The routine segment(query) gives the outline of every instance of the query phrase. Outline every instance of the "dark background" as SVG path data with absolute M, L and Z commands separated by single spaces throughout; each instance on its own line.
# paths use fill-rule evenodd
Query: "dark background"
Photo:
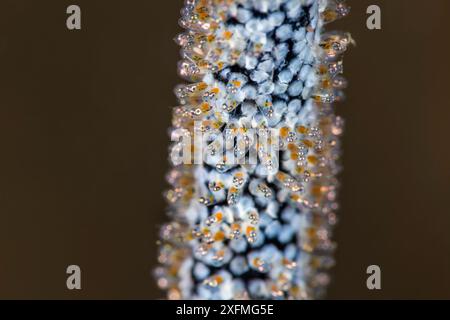
M 165 203 L 161 195 L 165 187 L 170 109 L 176 102 L 171 90 L 179 81 L 175 72 L 179 49 L 171 40 L 180 30 L 177 24 L 182 1 L 118 0 L 37 1 L 27 0 L 0 0 L 0 298 L 88 298 L 161 298 L 151 274 L 156 258 L 157 227 L 164 221 Z M 408 0 L 352 0 L 352 16 L 331 26 L 350 31 L 359 44 L 345 56 L 345 73 L 350 82 L 346 102 L 337 108 L 346 119 L 344 170 L 342 178 L 340 221 L 335 237 L 339 246 L 329 298 L 450 298 L 450 208 L 449 95 L 450 47 L 448 34 L 450 1 L 444 0 L 416 1 Z M 69 31 L 66 27 L 66 6 L 77 3 L 82 8 L 82 31 Z M 366 7 L 376 3 L 382 8 L 382 31 L 369 31 L 366 27 Z M 80 265 L 82 270 L 82 291 L 66 290 L 66 267 L 71 264 Z M 382 271 L 382 290 L 376 292 L 366 289 L 366 266 L 378 264 Z

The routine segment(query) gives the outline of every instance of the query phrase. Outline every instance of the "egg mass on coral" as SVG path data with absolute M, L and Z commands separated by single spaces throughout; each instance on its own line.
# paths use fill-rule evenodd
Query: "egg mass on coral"
M 160 265 L 155 272 L 160 287 L 166 290 L 170 299 L 309 299 L 322 297 L 329 281 L 328 269 L 334 265 L 332 231 L 336 219 L 340 144 L 344 121 L 335 114 L 333 103 L 342 99 L 342 90 L 346 84 L 342 76 L 342 54 L 353 40 L 348 33 L 324 31 L 324 25 L 347 14 L 349 8 L 340 0 L 186 0 L 179 24 L 187 30 L 175 39 L 182 48 L 179 75 L 190 83 L 177 86 L 175 92 L 180 104 L 173 109 L 172 137 L 181 138 L 171 146 L 172 168 L 167 177 L 171 187 L 166 193 L 171 221 L 161 228 Z M 187 158 L 193 163 L 186 163 L 186 152 L 198 154 Z

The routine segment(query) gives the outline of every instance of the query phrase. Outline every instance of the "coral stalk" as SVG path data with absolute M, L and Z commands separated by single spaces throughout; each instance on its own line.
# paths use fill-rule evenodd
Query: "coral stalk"
M 347 14 L 349 9 L 341 0 L 186 0 L 180 23 L 186 30 L 175 39 L 182 48 L 179 74 L 190 83 L 177 86 L 175 92 L 180 104 L 173 109 L 172 136 L 175 141 L 171 148 L 173 167 L 167 178 L 172 188 L 166 193 L 171 221 L 162 227 L 159 260 L 160 265 L 155 271 L 159 287 L 167 291 L 169 299 L 312 299 L 322 297 L 329 282 L 328 269 L 334 265 L 332 231 L 336 220 L 340 143 L 339 138 L 343 130 L 343 120 L 334 113 L 333 103 L 342 99 L 342 91 L 347 82 L 341 77 L 342 69 L 341 55 L 352 40 L 346 33 L 324 31 L 324 25 Z M 192 162 L 186 162 L 186 152 L 191 153 L 188 159 Z M 194 137 L 198 134 L 204 137 L 199 140 Z

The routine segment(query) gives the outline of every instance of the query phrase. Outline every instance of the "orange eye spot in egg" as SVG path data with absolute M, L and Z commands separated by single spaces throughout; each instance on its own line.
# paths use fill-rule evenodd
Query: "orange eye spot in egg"
M 252 262 L 254 266 L 258 266 L 262 264 L 262 260 L 259 258 L 254 258 Z
M 240 87 L 241 86 L 241 82 L 237 80 L 233 80 L 235 81 L 232 81 L 232 84 L 236 87 Z
M 317 232 L 316 228 L 308 228 L 306 232 L 308 237 L 313 238 L 316 236 L 316 232 Z
M 305 139 L 301 142 L 303 142 L 303 144 L 309 148 L 312 148 L 313 146 L 313 142 L 312 142 L 309 140 Z
M 191 59 L 197 62 L 199 62 L 202 58 L 202 57 L 198 55 L 194 55 L 190 58 L 193 58 Z
M 208 63 L 207 61 L 203 60 L 198 62 L 198 66 L 203 68 L 206 67 L 207 67 Z
M 290 290 L 290 291 L 293 296 L 297 296 L 300 292 L 300 288 L 297 286 L 293 286 Z
M 206 89 L 208 85 L 204 82 L 201 82 L 197 84 L 197 90 L 202 91 Z
M 300 196 L 296 194 L 293 194 L 291 197 L 292 200 L 294 201 L 298 201 L 300 198 Z
M 296 173 L 298 174 L 302 174 L 304 171 L 304 167 L 300 166 L 297 166 L 296 169 Z
M 322 87 L 326 88 L 330 88 L 331 87 L 331 83 L 330 80 L 326 79 L 322 81 Z
M 279 171 L 276 175 L 276 177 L 278 180 L 283 181 L 284 179 L 284 174 L 280 172 Z
M 228 15 L 224 12 L 220 12 L 219 16 L 221 17 L 221 20 L 226 20 L 227 16 Z
M 320 263 L 319 259 L 315 258 L 312 258 L 310 261 L 310 263 L 311 267 L 315 268 L 319 268 L 320 267 Z
M 316 197 L 318 197 L 322 195 L 322 190 L 320 186 L 315 186 L 311 188 L 311 194 Z
M 218 94 L 220 91 L 220 89 L 216 87 L 212 89 L 211 88 L 211 93 Z
M 308 129 L 304 126 L 299 126 L 297 129 L 298 132 L 302 134 L 306 134 L 308 131 Z
M 322 100 L 321 96 L 317 95 L 313 97 L 314 101 L 320 103 L 318 102 L 322 102 Z
M 224 250 L 220 250 L 215 254 L 219 257 L 224 257 L 225 253 L 225 251 Z
M 235 231 L 238 230 L 240 230 L 240 225 L 236 223 L 234 223 L 231 225 L 231 229 Z
M 324 20 L 328 21 L 332 21 L 336 19 L 337 17 L 337 12 L 333 10 L 328 9 L 323 12 L 322 15 L 324 19 Z
M 287 149 L 292 152 L 295 152 L 297 150 L 297 146 L 295 144 L 291 143 L 290 142 L 287 146 Z
M 223 33 L 223 37 L 227 40 L 230 40 L 233 34 L 231 31 L 226 31 Z
M 211 108 L 209 104 L 205 102 L 203 103 L 202 103 L 200 107 L 203 112 L 209 111 Z
M 176 266 L 172 266 L 168 271 L 169 275 L 176 276 L 178 273 L 178 268 Z
M 248 226 L 246 230 L 246 233 L 248 237 L 253 231 L 254 233 L 255 229 L 255 228 L 251 226 Z
M 319 72 L 320 74 L 324 74 L 327 73 L 328 70 L 326 66 L 325 65 L 321 65 L 319 68 Z
M 192 233 L 188 233 L 185 238 L 187 241 L 190 241 L 194 239 L 194 237 Z
M 289 128 L 287 127 L 283 127 L 281 128 L 280 129 L 280 135 L 282 138 L 286 138 L 287 137 L 289 132 Z
M 224 232 L 223 231 L 219 231 L 215 234 L 214 239 L 214 240 L 218 242 L 219 241 L 220 241 L 224 240 L 225 236 Z
M 200 20 L 206 20 L 209 16 L 207 12 L 202 12 L 198 14 Z
M 181 186 L 187 186 L 191 184 L 192 184 L 192 180 L 191 179 L 186 177 L 181 177 L 183 178 L 180 178 L 179 182 Z
M 314 165 L 317 164 L 318 160 L 316 156 L 311 155 L 307 157 L 308 162 Z

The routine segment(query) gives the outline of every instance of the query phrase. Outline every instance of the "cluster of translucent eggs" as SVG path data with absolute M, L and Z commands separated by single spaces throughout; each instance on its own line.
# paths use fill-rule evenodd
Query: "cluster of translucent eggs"
M 167 292 L 170 299 L 305 299 L 321 297 L 329 281 L 328 269 L 334 264 L 332 253 L 335 246 L 331 239 L 333 226 L 336 222 L 336 193 L 338 185 L 336 178 L 339 168 L 339 137 L 343 130 L 343 120 L 334 113 L 333 103 L 342 99 L 342 90 L 347 83 L 343 77 L 341 56 L 352 40 L 348 33 L 324 32 L 323 25 L 347 14 L 349 9 L 340 0 L 186 0 L 179 23 L 187 30 L 175 39 L 182 48 L 179 74 L 190 83 L 177 86 L 175 92 L 180 104 L 173 111 L 172 133 L 192 138 L 197 131 L 209 137 L 197 143 L 195 139 L 188 139 L 190 151 L 201 150 L 202 162 L 189 164 L 181 162 L 181 151 L 186 150 L 186 140 L 175 141 L 171 148 L 173 167 L 167 176 L 171 187 L 166 194 L 171 222 L 162 227 L 159 260 L 160 266 L 156 270 L 158 285 Z M 254 154 L 256 162 L 242 161 L 250 154 Z M 225 132 L 229 133 L 226 139 L 219 139 Z

